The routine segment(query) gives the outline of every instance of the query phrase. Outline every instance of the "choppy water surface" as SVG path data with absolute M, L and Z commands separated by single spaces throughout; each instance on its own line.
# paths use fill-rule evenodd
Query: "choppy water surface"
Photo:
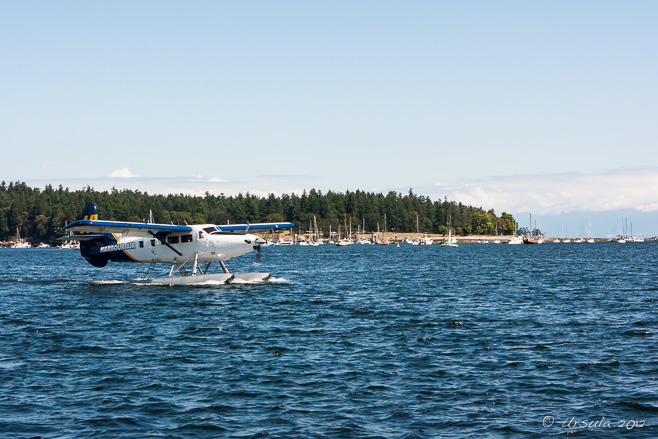
M 258 266 L 252 254 L 230 262 L 234 271 L 271 271 L 278 282 L 256 285 L 173 287 L 138 285 L 125 281 L 143 275 L 146 265 L 114 263 L 102 270 L 87 265 L 77 252 L 57 249 L 0 250 L 0 327 L 0 437 L 116 437 L 297 437 L 396 438 L 512 436 L 658 437 L 658 347 L 657 343 L 658 244 L 545 244 L 539 246 L 461 245 L 458 249 L 429 246 L 273 247 L 264 250 Z

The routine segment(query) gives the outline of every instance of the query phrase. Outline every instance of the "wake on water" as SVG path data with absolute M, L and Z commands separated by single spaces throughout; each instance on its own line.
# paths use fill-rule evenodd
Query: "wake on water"
M 96 285 L 109 285 L 124 284 L 129 282 L 130 281 L 115 280 L 111 279 L 108 279 L 104 280 L 90 280 L 89 283 Z

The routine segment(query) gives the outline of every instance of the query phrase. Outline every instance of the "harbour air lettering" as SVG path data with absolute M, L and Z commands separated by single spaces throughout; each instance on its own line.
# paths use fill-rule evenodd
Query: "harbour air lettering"
M 101 253 L 127 250 L 136 249 L 136 242 L 130 242 L 126 243 L 121 243 L 113 245 L 105 246 L 101 247 L 99 251 Z

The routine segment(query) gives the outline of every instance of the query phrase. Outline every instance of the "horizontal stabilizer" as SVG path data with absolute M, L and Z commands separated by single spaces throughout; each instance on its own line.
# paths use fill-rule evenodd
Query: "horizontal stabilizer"
M 55 238 L 56 241 L 88 241 L 96 239 L 100 239 L 105 236 L 102 234 L 90 233 L 86 233 L 80 234 L 71 232 L 70 234 L 64 234 L 60 235 Z

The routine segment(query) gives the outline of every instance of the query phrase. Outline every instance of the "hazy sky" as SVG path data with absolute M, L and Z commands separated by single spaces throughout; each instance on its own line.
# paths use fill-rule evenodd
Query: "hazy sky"
M 0 179 L 71 187 L 128 188 L 151 192 L 298 193 L 304 189 L 414 192 L 513 213 L 528 212 L 548 216 L 580 212 L 612 212 L 658 219 L 658 2 L 652 1 L 469 1 L 336 1 L 328 2 L 276 1 L 114 2 L 0 0 Z

